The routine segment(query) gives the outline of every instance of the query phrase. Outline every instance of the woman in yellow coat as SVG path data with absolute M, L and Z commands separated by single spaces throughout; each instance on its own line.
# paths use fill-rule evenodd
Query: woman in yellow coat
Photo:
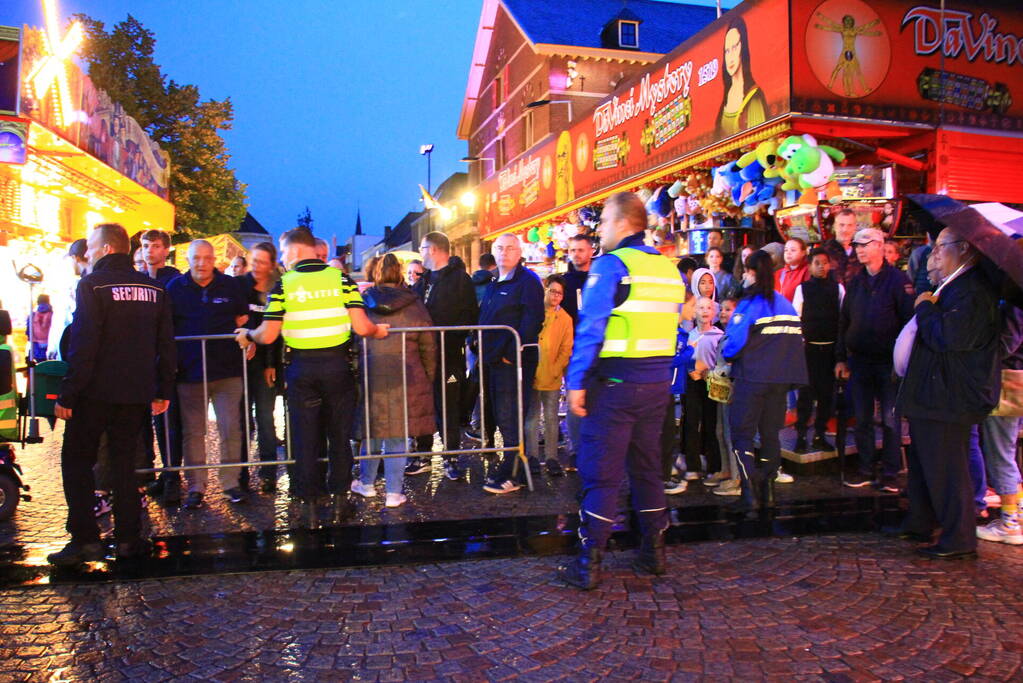
M 545 319 L 539 338 L 539 362 L 534 380 L 533 400 L 528 410 L 526 424 L 526 453 L 533 467 L 538 462 L 540 414 L 542 409 L 545 440 L 545 460 L 548 473 L 552 476 L 561 476 L 564 470 L 557 456 L 559 436 L 558 409 L 563 378 L 571 356 L 574 332 L 571 317 L 560 307 L 565 291 L 565 283 L 561 275 L 550 275 L 545 282 Z

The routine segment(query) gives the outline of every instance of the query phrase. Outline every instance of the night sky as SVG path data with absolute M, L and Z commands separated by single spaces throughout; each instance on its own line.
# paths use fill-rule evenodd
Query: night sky
M 434 187 L 453 172 L 465 170 L 466 143 L 455 136 L 482 0 L 447 0 L 443 3 L 420 0 L 366 2 L 301 0 L 232 2 L 218 0 L 56 0 L 63 18 L 81 11 L 111 26 L 131 13 L 157 36 L 156 61 L 171 79 L 199 86 L 203 98 L 232 98 L 235 114 L 234 129 L 225 133 L 237 178 L 248 185 L 249 211 L 274 234 L 294 226 L 297 215 L 310 206 L 315 233 L 328 239 L 335 233 L 341 243 L 353 230 L 357 207 L 361 207 L 364 231 L 382 234 L 384 224 L 395 225 L 407 211 L 420 209 L 418 183 L 426 184 L 426 159 L 418 154 L 420 144 L 433 143 L 432 174 Z M 43 26 L 41 0 L 15 0 L 1 3 L 0 24 Z M 696 0 L 695 4 L 713 4 L 713 0 Z

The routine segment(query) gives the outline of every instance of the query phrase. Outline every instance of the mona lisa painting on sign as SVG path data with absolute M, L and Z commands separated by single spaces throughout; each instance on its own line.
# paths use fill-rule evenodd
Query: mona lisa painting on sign
M 725 32 L 723 54 L 723 61 L 725 68 L 723 74 L 724 92 L 721 106 L 717 121 L 718 138 L 722 139 L 765 122 L 767 118 L 767 109 L 766 98 L 755 81 L 752 74 L 747 27 L 742 17 L 736 17 L 729 25 Z

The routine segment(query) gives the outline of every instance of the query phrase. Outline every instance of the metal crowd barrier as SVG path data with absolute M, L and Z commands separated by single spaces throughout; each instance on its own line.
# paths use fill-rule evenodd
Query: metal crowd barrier
M 481 380 L 479 384 L 481 447 L 469 449 L 417 451 L 376 454 L 352 454 L 356 461 L 397 457 L 423 457 L 497 453 L 515 449 L 512 477 L 516 476 L 519 464 L 523 465 L 528 489 L 535 490 L 525 451 L 522 355 L 523 347 L 520 336 L 514 328 L 502 325 L 475 325 L 471 326 L 445 326 L 390 328 L 389 335 L 401 334 L 404 441 L 406 447 L 410 440 L 408 413 L 408 380 L 406 367 L 407 353 L 406 342 L 408 333 L 439 332 L 441 414 L 441 436 L 446 448 L 448 427 L 447 421 L 446 362 L 444 343 L 446 333 L 476 333 L 478 355 L 483 356 L 483 333 L 487 331 L 503 331 L 512 333 L 515 342 L 515 353 L 518 444 L 512 448 L 486 444 L 486 383 Z M 290 414 L 285 397 L 284 403 L 286 456 L 284 460 L 209 463 L 160 467 L 142 468 L 135 470 L 140 474 L 152 474 L 246 467 L 294 465 L 291 441 Z M 200 341 L 203 373 L 204 439 L 209 429 L 209 399 L 206 345 L 207 341 L 234 340 L 234 334 L 211 334 L 174 337 L 177 342 Z M 378 340 L 360 338 L 361 343 L 364 433 L 362 437 L 368 448 L 371 439 L 370 420 L 369 351 L 368 344 Z M 243 420 L 246 452 L 252 453 L 251 422 L 246 351 L 242 350 Z M 166 450 L 171 453 L 170 409 L 163 414 Z M 318 458 L 323 463 L 328 458 Z

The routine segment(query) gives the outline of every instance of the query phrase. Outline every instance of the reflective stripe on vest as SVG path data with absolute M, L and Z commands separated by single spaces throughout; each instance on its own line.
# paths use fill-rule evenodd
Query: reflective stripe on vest
M 600 357 L 617 357 L 636 358 L 673 356 L 675 351 L 679 313 L 685 298 L 685 285 L 675 266 L 664 255 L 648 253 L 634 248 L 623 248 L 610 253 L 620 258 L 628 270 L 628 275 L 620 281 L 631 286 L 627 299 L 612 310 L 605 332 L 605 340 L 600 352 Z
M 294 349 L 314 349 L 335 347 L 345 343 L 351 338 L 351 323 L 343 292 L 342 276 L 334 267 L 322 270 L 311 272 L 291 271 L 285 274 L 282 279 L 284 313 L 282 328 L 282 334 L 286 344 Z

